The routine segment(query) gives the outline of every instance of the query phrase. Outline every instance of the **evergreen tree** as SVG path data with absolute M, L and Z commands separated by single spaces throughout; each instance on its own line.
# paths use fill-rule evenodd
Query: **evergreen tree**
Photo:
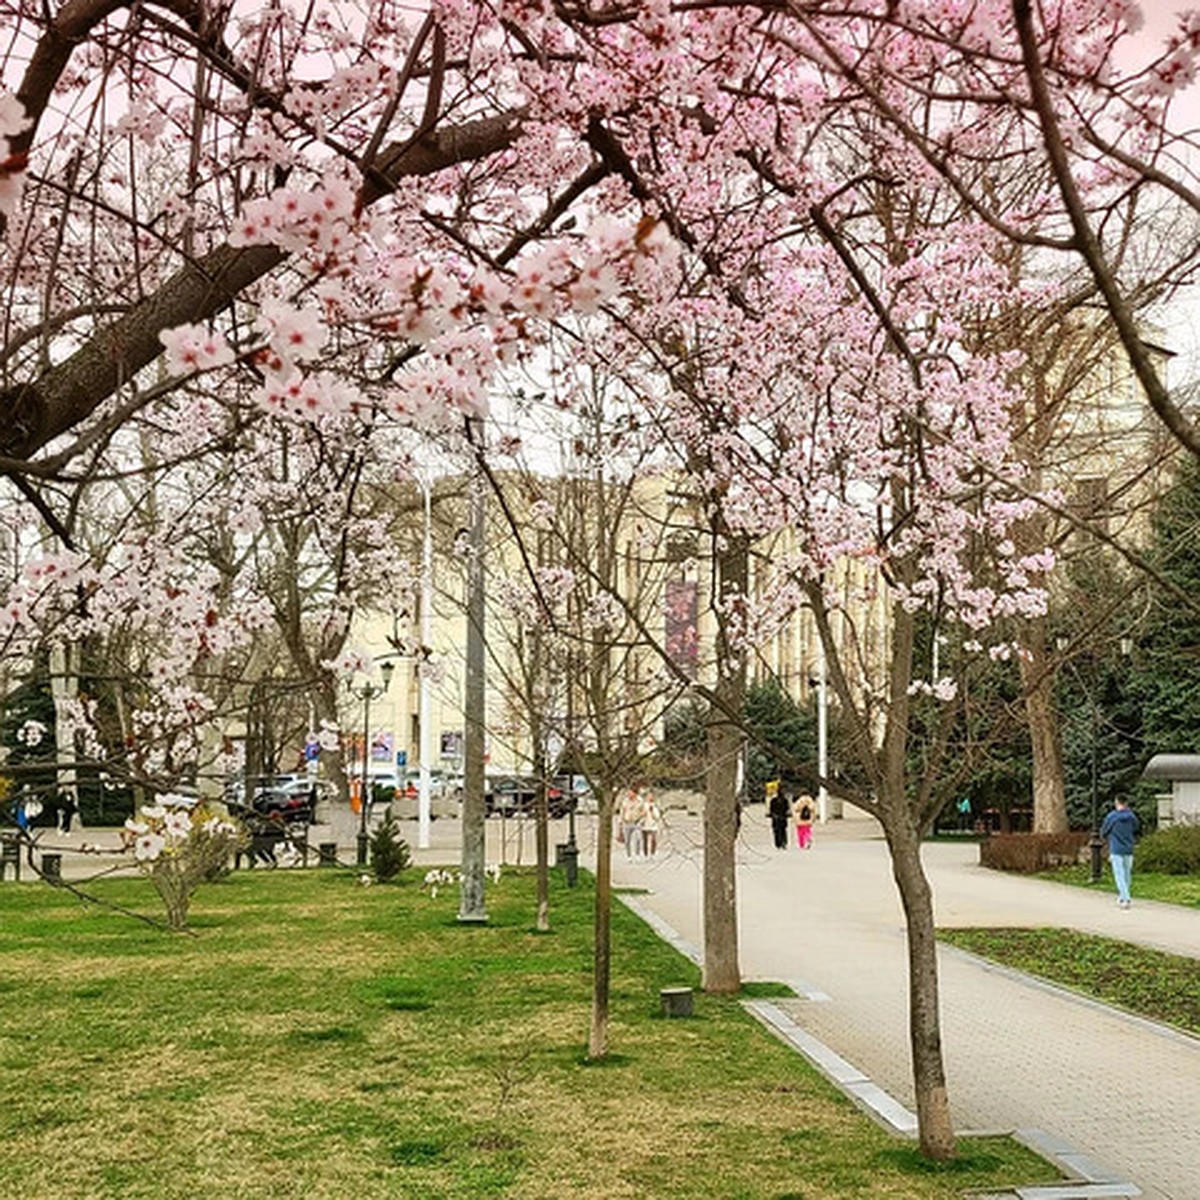
M 1194 601 L 1190 606 L 1176 593 L 1150 579 L 1147 613 L 1132 663 L 1134 689 L 1142 710 L 1146 756 L 1157 753 L 1200 753 L 1200 463 L 1189 457 L 1180 464 L 1173 486 L 1162 495 L 1154 514 L 1149 559 L 1158 573 Z
M 774 676 L 749 687 L 745 705 L 746 720 L 751 739 L 747 750 L 744 795 L 750 802 L 764 799 L 766 781 L 781 779 L 792 789 L 815 790 L 809 780 L 802 779 L 797 773 L 797 764 L 807 765 L 815 771 L 817 763 L 816 717 L 811 707 L 801 708 Z

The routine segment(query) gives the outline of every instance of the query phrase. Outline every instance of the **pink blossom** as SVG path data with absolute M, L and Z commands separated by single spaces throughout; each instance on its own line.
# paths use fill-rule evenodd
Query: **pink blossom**
M 173 373 L 182 374 L 208 370 L 232 363 L 235 358 L 234 353 L 220 334 L 207 330 L 203 326 L 187 324 L 161 331 L 159 338 L 166 350 L 168 367 Z

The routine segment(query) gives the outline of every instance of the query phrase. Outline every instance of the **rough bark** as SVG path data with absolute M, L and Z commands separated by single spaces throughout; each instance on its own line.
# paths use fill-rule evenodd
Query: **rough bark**
M 1034 833 L 1061 833 L 1068 829 L 1060 728 L 1054 693 L 1054 677 L 1048 666 L 1044 617 L 1029 622 L 1024 641 L 1029 657 L 1021 656 L 1020 666 L 1032 752 L 1033 827 Z
M 736 993 L 741 987 L 739 959 L 736 886 L 736 843 L 739 819 L 737 785 L 743 738 L 740 724 L 726 715 L 743 713 L 746 685 L 745 655 L 741 645 L 742 600 L 748 591 L 749 547 L 744 538 L 730 536 L 725 527 L 715 530 L 718 549 L 714 564 L 718 594 L 717 676 L 707 729 L 707 764 L 704 815 L 704 952 L 703 985 L 708 993 Z
M 588 1042 L 588 1059 L 604 1058 L 608 1051 L 608 1028 L 611 963 L 612 848 L 613 832 L 613 796 L 610 788 L 604 787 L 599 797 L 597 825 L 596 872 L 595 887 L 592 1008 Z
M 945 1076 L 940 1025 L 938 968 L 931 889 L 920 858 L 921 839 L 926 831 L 921 819 L 919 802 L 910 800 L 907 773 L 910 707 L 909 693 L 915 637 L 915 616 L 900 604 L 892 605 L 890 672 L 885 732 L 878 755 L 872 755 L 865 735 L 853 741 L 876 791 L 876 800 L 863 806 L 881 820 L 905 917 L 908 958 L 909 994 L 909 1033 L 920 1148 L 926 1156 L 940 1161 L 954 1157 L 956 1150 Z M 823 618 L 821 626 L 839 695 L 848 706 L 852 701 L 834 642 L 828 636 L 828 620 Z
M 899 809 L 903 804 L 903 798 L 888 806 L 893 812 L 883 823 L 892 861 L 893 873 L 901 898 L 906 924 L 909 980 L 909 1033 L 921 1152 L 932 1159 L 945 1160 L 955 1156 L 955 1139 L 948 1099 L 940 1026 L 938 964 L 931 889 L 920 859 L 920 832 Z
M 535 800 L 536 909 L 535 929 L 544 932 L 550 929 L 549 908 L 549 822 L 545 755 L 539 750 L 534 765 L 537 781 Z M 543 736 L 540 721 L 535 720 L 531 725 L 531 732 L 535 746 L 542 746 Z

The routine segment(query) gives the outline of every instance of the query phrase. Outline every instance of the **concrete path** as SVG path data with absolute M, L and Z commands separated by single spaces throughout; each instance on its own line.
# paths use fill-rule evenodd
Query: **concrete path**
M 1150 1200 L 1200 1200 L 1200 1041 L 1142 1022 L 943 947 L 941 954 L 943 1033 L 953 1113 L 960 1131 L 1040 1128 L 1139 1186 Z M 739 844 L 740 958 L 745 978 L 788 981 L 803 999 L 776 1002 L 789 1018 L 909 1108 L 913 1108 L 907 1041 L 906 967 L 903 922 L 885 847 L 873 824 L 859 816 L 817 828 L 812 851 L 774 851 L 766 818 L 758 807 L 748 811 Z M 1057 925 L 1121 938 L 1200 958 L 1200 912 L 1145 901 L 1119 911 L 1112 896 L 980 869 L 976 845 L 937 843 L 924 848 L 940 925 Z M 655 860 L 628 860 L 616 846 L 614 878 L 618 884 L 648 888 L 639 905 L 693 946 L 701 946 L 701 838 L 698 818 L 672 811 Z M 488 858 L 494 862 L 534 862 L 532 822 L 487 822 Z M 432 848 L 415 853 L 417 864 L 454 864 L 459 856 L 459 822 L 434 821 Z M 67 877 L 92 874 L 100 863 L 70 853 L 80 841 L 116 843 L 115 831 L 71 834 L 63 864 Z M 328 827 L 314 829 L 312 841 L 336 840 L 351 863 L 356 820 L 345 812 Z M 594 820 L 583 816 L 577 823 L 583 863 L 594 862 Z M 566 839 L 566 821 L 553 823 L 551 846 Z M 416 829 L 406 824 L 402 833 L 415 848 Z M 47 833 L 47 849 L 65 840 Z
M 961 1131 L 1041 1127 L 1137 1185 L 1153 1200 L 1200 1200 L 1200 1042 L 989 966 L 945 947 L 941 953 L 943 1033 L 954 1122 Z M 818 827 L 812 851 L 774 851 L 767 823 L 758 810 L 750 810 L 740 840 L 738 877 L 741 958 L 744 977 L 787 981 L 805 998 L 777 1003 L 799 1026 L 862 1071 L 904 1105 L 914 1108 L 907 1042 L 906 960 L 902 916 L 884 845 L 873 824 L 859 817 Z M 1145 901 L 1120 911 L 1113 896 L 983 870 L 975 846 L 937 843 L 924 848 L 939 925 L 1058 925 L 1113 936 L 1200 958 L 1200 912 Z M 655 860 L 614 858 L 616 883 L 649 888 L 639 902 L 690 942 L 701 946 L 700 831 L 696 818 L 671 813 L 669 829 Z

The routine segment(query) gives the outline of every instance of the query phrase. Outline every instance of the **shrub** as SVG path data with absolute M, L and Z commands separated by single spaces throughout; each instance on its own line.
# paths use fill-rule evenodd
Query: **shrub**
M 180 795 L 162 794 L 156 803 L 142 808 L 137 818 L 127 819 L 123 833 L 124 841 L 132 849 L 139 869 L 152 880 L 166 908 L 168 927 L 177 932 L 186 929 L 191 896 L 201 884 L 219 875 L 231 856 L 248 844 L 248 836 L 242 826 L 227 815 Z
M 370 843 L 372 866 L 376 881 L 383 883 L 394 878 L 411 864 L 410 847 L 406 841 L 399 837 L 399 826 L 389 805 L 384 814 L 383 820 L 372 834 Z
M 1137 857 L 1139 870 L 1173 875 L 1200 874 L 1200 825 L 1178 825 L 1160 830 L 1146 837 L 1140 844 Z
M 980 843 L 980 865 L 995 869 L 1027 873 L 1033 873 L 1078 862 L 1091 836 L 1087 832 L 1072 831 L 1058 834 L 1031 833 L 993 834 Z

